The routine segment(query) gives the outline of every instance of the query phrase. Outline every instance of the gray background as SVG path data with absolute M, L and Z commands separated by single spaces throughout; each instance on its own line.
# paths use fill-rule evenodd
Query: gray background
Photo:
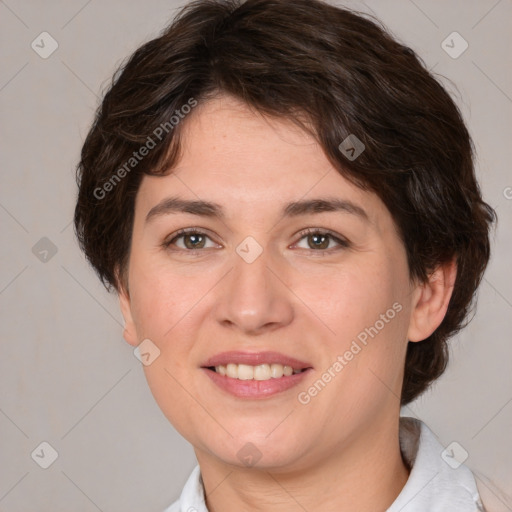
M 1 63 L 0 78 L 1 126 L 0 231 L 2 239 L 0 266 L 1 355 L 0 360 L 0 511 L 159 511 L 175 499 L 195 463 L 193 451 L 161 414 L 149 391 L 139 362 L 122 338 L 122 321 L 116 296 L 107 294 L 78 251 L 71 223 L 76 192 L 73 171 L 96 106 L 116 66 L 139 45 L 157 34 L 182 2 L 167 0 L 126 1 L 0 0 Z M 369 0 L 365 3 L 348 1 L 343 4 L 376 14 L 399 38 L 416 50 L 453 93 L 470 127 L 478 153 L 478 171 L 485 199 L 497 210 L 500 221 L 495 237 L 493 257 L 480 290 L 478 311 L 470 326 L 451 342 L 453 359 L 447 372 L 429 393 L 402 412 L 426 420 L 444 447 L 456 440 L 470 454 L 465 464 L 493 480 L 494 484 L 512 495 L 512 343 L 512 274 L 510 260 L 512 249 L 512 215 L 511 130 L 512 96 L 510 59 L 512 0 L 447 1 Z M 60 46 L 47 60 L 40 57 L 30 46 L 43 30 L 49 32 Z M 43 440 L 58 452 L 58 459 L 47 469 L 39 468 L 30 455 Z M 470 47 L 455 60 L 440 45 L 452 31 L 460 32 Z M 503 497 L 499 510 L 512 510 Z M 40 252 L 51 248 L 45 236 L 58 252 Z

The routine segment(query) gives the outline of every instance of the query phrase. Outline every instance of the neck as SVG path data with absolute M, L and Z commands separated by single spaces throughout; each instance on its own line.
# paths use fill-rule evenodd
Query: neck
M 325 512 L 340 512 L 356 510 L 360 512 L 384 511 L 391 505 L 401 491 L 407 480 L 409 472 L 402 459 L 398 436 L 398 417 L 391 425 L 371 427 L 365 432 L 358 432 L 354 439 L 345 440 L 343 446 L 337 447 L 329 446 L 328 455 L 317 457 L 317 461 L 286 468 L 241 468 L 225 463 L 205 452 L 196 450 L 205 490 L 207 508 L 211 512 L 234 512 L 240 510 L 286 512 L 301 510 L 321 510 Z

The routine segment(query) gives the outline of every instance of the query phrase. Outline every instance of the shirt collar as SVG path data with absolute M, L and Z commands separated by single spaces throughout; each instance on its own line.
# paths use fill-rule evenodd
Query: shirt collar
M 457 443 L 451 443 L 444 449 L 426 424 L 414 418 L 402 417 L 400 421 L 400 444 L 403 457 L 408 462 L 411 469 L 409 477 L 404 487 L 387 512 L 425 512 L 433 510 L 437 512 L 475 512 L 483 510 L 473 474 L 461 461 L 466 453 L 461 445 Z
M 445 450 L 426 424 L 414 418 L 401 417 L 399 435 L 402 455 L 411 468 L 409 477 L 402 491 L 386 512 L 451 512 L 476 512 L 484 510 L 481 503 L 474 477 L 469 469 L 457 461 L 463 449 L 456 443 L 451 443 Z M 204 499 L 204 489 L 199 466 L 195 466 L 183 489 L 179 499 L 164 512 L 208 512 Z

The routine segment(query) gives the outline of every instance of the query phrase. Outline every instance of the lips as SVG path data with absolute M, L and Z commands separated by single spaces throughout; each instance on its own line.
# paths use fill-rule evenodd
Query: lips
M 203 363 L 202 368 L 211 381 L 224 391 L 238 398 L 244 398 L 257 399 L 266 398 L 285 391 L 297 385 L 312 368 L 311 364 L 280 353 L 267 351 L 255 353 L 243 352 L 225 352 L 212 357 Z
M 283 366 L 289 366 L 296 370 L 304 370 L 313 367 L 308 363 L 286 355 L 276 352 L 269 351 L 253 353 L 237 351 L 231 351 L 218 354 L 208 359 L 201 367 L 208 368 L 219 366 L 226 366 L 229 364 L 257 366 L 265 364 L 279 364 Z

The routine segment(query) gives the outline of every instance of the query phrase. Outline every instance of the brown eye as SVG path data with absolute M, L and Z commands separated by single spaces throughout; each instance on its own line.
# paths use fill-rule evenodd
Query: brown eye
M 205 238 L 202 234 L 193 233 L 191 234 L 186 234 L 181 236 L 180 238 L 183 238 L 185 246 L 189 249 L 194 249 L 203 248 L 205 243 Z
M 349 247 L 349 242 L 346 240 L 327 231 L 311 229 L 303 232 L 299 243 L 306 238 L 307 242 L 307 247 L 301 247 L 299 248 L 309 249 L 314 251 L 327 252 L 334 251 Z M 331 245 L 333 241 L 335 245 Z
M 214 247 L 218 246 L 211 241 L 211 245 L 207 246 L 207 241 L 212 239 L 207 234 L 196 230 L 181 230 L 173 237 L 164 243 L 163 246 L 172 250 L 178 250 L 189 251 L 200 250 Z
M 313 249 L 327 249 L 329 245 L 330 237 L 329 235 L 321 234 L 311 234 L 307 236 L 308 240 L 308 245 Z

